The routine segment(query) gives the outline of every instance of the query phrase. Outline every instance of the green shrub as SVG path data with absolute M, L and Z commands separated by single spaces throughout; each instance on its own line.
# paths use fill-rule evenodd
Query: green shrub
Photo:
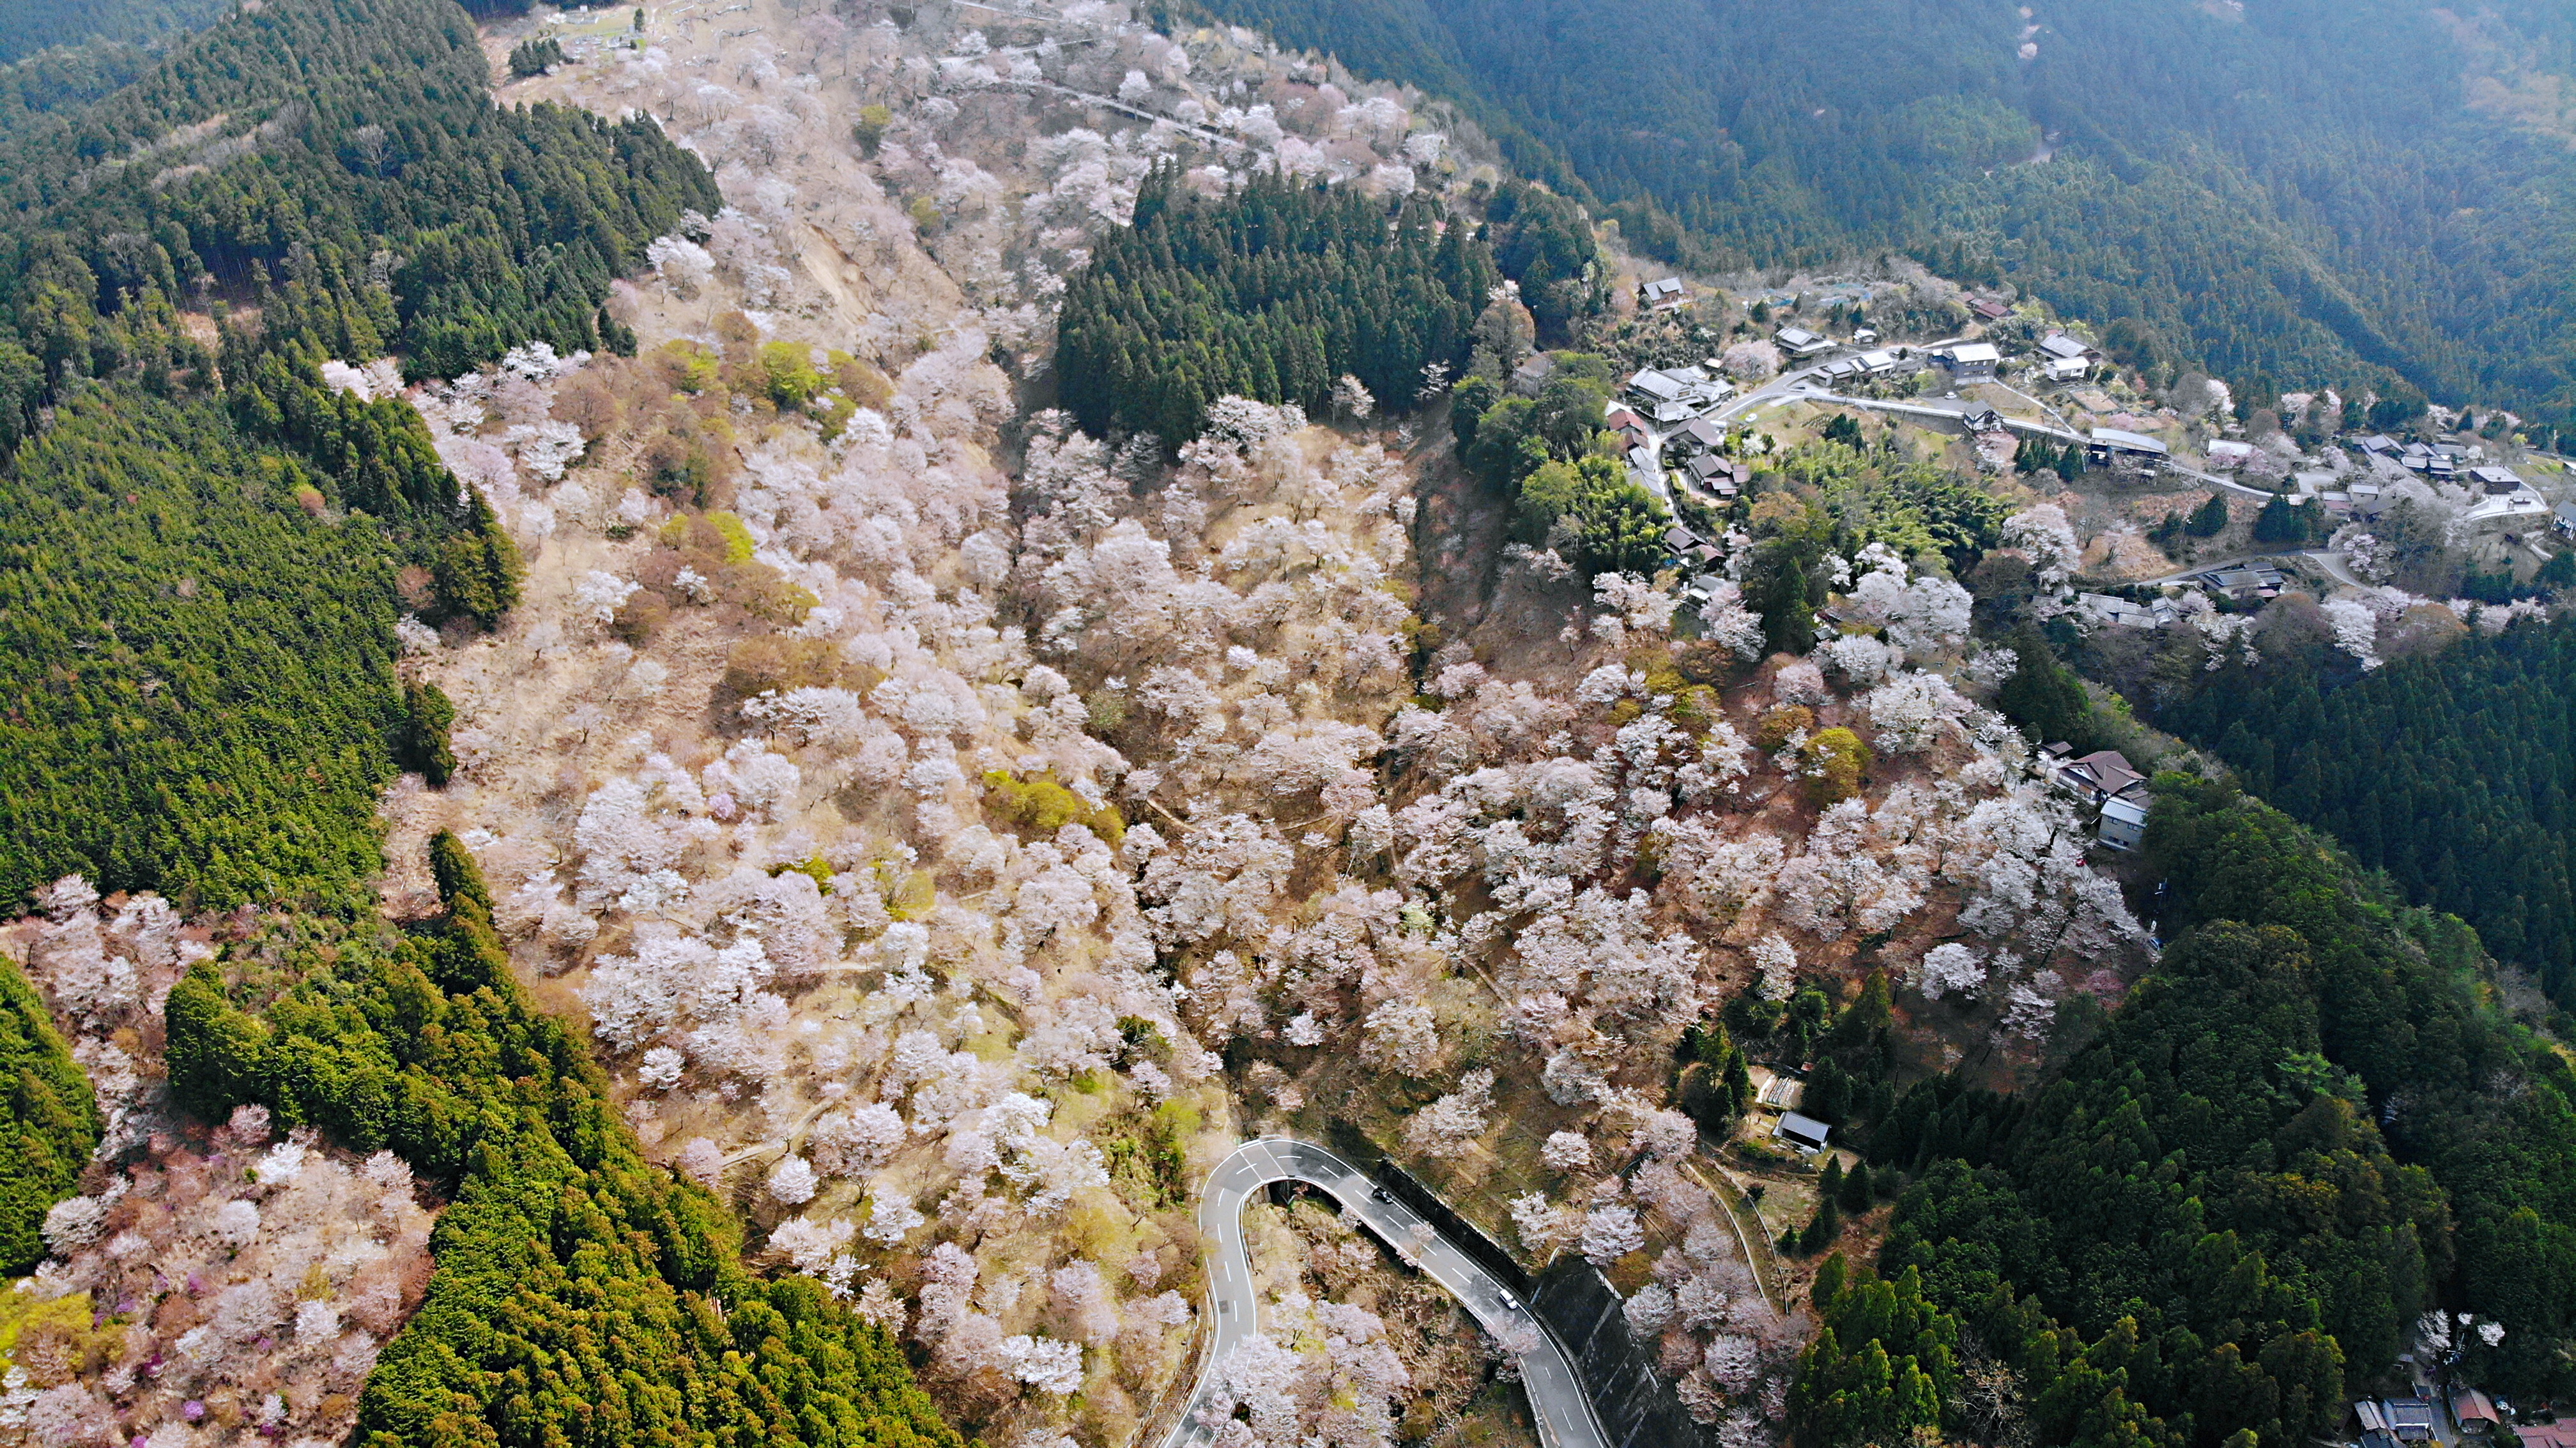
M 1115 848 L 1123 839 L 1124 819 L 1114 805 L 1091 806 L 1047 773 L 1022 780 L 1007 771 L 995 770 L 984 774 L 986 807 L 1026 835 L 1049 839 L 1067 823 L 1079 823 Z

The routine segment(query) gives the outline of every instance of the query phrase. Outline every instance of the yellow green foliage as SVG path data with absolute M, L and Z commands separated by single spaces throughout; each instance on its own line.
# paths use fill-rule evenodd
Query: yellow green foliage
M 665 376 L 676 390 L 693 395 L 702 393 L 719 380 L 720 359 L 713 349 L 701 343 L 685 340 L 672 340 L 659 349 Z
M 806 409 L 818 422 L 821 439 L 828 443 L 837 439 L 857 409 L 857 404 L 847 397 L 838 395 L 827 395 L 815 398 Z
M 763 394 L 782 412 L 802 408 L 825 389 L 827 382 L 813 366 L 809 348 L 802 344 L 780 341 L 763 345 L 758 354 L 757 379 Z
M 0 1365 L 33 1367 L 18 1357 L 22 1344 L 57 1367 L 91 1371 L 112 1359 L 123 1339 L 123 1319 L 113 1318 L 94 1327 L 96 1312 L 91 1294 L 82 1292 L 42 1301 L 30 1283 L 22 1282 L 13 1290 L 0 1290 Z
M 1792 735 L 1812 728 L 1815 721 L 1813 711 L 1802 705 L 1779 705 L 1765 712 L 1758 721 L 1756 739 L 1765 750 L 1775 750 L 1785 745 Z
M 1806 745 L 1805 754 L 1811 770 L 1809 790 L 1817 805 L 1828 806 L 1859 795 L 1872 759 L 1871 751 L 1851 729 L 1838 727 L 1824 730 Z
M 1674 691 L 1673 717 L 1686 729 L 1699 729 L 1721 717 L 1722 703 L 1716 690 L 1705 684 L 1692 684 Z
M 659 540 L 682 555 L 679 561 L 708 580 L 718 601 L 739 607 L 755 616 L 793 627 L 818 603 L 811 591 L 790 581 L 774 567 L 753 558 L 754 539 L 737 515 L 718 509 L 701 515 L 678 514 L 662 527 Z
M 791 872 L 803 874 L 814 880 L 821 892 L 828 895 L 831 891 L 832 869 L 818 852 L 802 862 L 780 865 L 772 868 L 769 873 L 773 878 Z
M 722 534 L 725 544 L 725 561 L 729 563 L 743 563 L 751 560 L 756 547 L 755 541 L 738 515 L 730 511 L 719 510 L 705 514 L 705 521 L 712 525 Z
M 1065 823 L 1079 823 L 1114 847 L 1123 839 L 1124 819 L 1113 805 L 1103 804 L 1095 809 L 1047 773 L 1023 781 L 1006 771 L 994 770 L 985 774 L 987 808 L 1025 834 L 1051 838 Z
M 936 891 L 934 878 L 929 872 L 920 870 L 902 871 L 887 863 L 881 863 L 878 868 L 880 879 L 886 885 L 888 914 L 896 921 L 907 921 L 925 918 L 936 908 Z

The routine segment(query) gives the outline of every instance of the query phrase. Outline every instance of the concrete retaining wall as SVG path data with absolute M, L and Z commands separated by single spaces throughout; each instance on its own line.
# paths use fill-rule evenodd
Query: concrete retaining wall
M 1336 1127 L 1329 1144 L 1345 1158 L 1369 1171 L 1392 1195 L 1423 1217 L 1481 1266 L 1529 1302 L 1535 1315 L 1558 1339 L 1573 1358 L 1595 1412 L 1614 1448 L 1715 1448 L 1716 1438 L 1694 1423 L 1669 1384 L 1653 1367 L 1654 1342 L 1634 1340 L 1622 1310 L 1622 1299 L 1602 1274 L 1578 1254 L 1566 1252 L 1535 1278 L 1498 1243 L 1467 1220 L 1354 1128 Z

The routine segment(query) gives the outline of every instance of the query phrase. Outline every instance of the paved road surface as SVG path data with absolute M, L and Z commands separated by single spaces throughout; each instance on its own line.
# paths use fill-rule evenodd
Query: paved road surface
M 1263 1138 L 1248 1142 L 1227 1157 L 1211 1174 L 1199 1206 L 1198 1223 L 1205 1246 L 1213 1342 L 1182 1420 L 1165 1441 L 1164 1448 L 1185 1448 L 1213 1441 L 1213 1429 L 1196 1421 L 1210 1396 L 1214 1366 L 1258 1328 L 1258 1303 L 1242 1223 L 1242 1210 L 1255 1193 L 1277 1180 L 1303 1181 L 1321 1189 L 1450 1292 L 1487 1331 L 1506 1343 L 1519 1343 L 1516 1355 L 1544 1448 L 1607 1448 L 1606 1437 L 1598 1425 L 1569 1355 L 1532 1317 L 1525 1304 L 1428 1223 L 1398 1201 L 1376 1199 L 1372 1179 L 1326 1148 L 1282 1138 Z

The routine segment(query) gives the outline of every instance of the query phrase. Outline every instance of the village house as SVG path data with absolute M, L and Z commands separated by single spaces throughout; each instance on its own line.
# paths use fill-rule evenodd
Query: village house
M 1784 326 L 1774 333 L 1774 342 L 1791 357 L 1803 360 L 1831 349 L 1833 345 L 1831 339 L 1806 329 L 1794 326 Z
M 1684 390 L 1684 383 L 1658 369 L 1644 369 L 1635 374 L 1627 383 L 1627 393 L 1649 409 L 1658 404 L 1678 401 Z
M 1677 276 L 1643 282 L 1638 290 L 1640 304 L 1650 309 L 1663 309 L 1681 305 L 1689 300 L 1688 288 Z
M 2142 845 L 2150 809 L 2144 798 L 2119 797 L 2103 803 L 2096 831 L 2096 839 L 2107 847 L 2125 852 L 2135 850 Z
M 2100 467 L 2124 460 L 2161 464 L 2171 456 L 2166 444 L 2155 438 L 2126 430 L 2098 427 L 2091 430 L 2087 446 L 2089 462 Z
M 1828 1124 L 1793 1110 L 1783 1113 L 1774 1129 L 1775 1136 L 1806 1156 L 1813 1156 L 1825 1149 L 1831 1128 Z
M 1749 464 L 1731 461 L 1713 452 L 1704 452 L 1690 460 L 1684 470 L 1692 481 L 1705 490 L 1723 499 L 1735 499 L 1751 481 L 1751 469 Z
M 2090 807 L 2099 808 L 2111 799 L 2126 796 L 2143 796 L 2146 776 L 2136 771 L 2118 751 L 2104 750 L 2078 758 L 2062 759 L 2052 769 L 2052 782 Z M 2064 750 L 2064 745 L 2052 745 L 2051 750 Z
M 2288 579 L 2282 571 L 2268 563 L 2257 561 L 2216 570 L 2200 575 L 2199 581 L 2211 590 L 2235 600 L 2275 598 Z
M 1934 362 L 1956 382 L 1992 380 L 1998 375 L 2001 359 L 1999 351 L 1988 343 L 1963 343 L 1936 350 L 1931 354 Z
M 1725 429 L 1705 419 L 1695 419 L 1676 433 L 1670 441 L 1685 454 L 1720 448 L 1724 443 Z
M 2089 619 L 2107 626 L 2155 629 L 2180 618 L 2180 611 L 2172 600 L 2160 597 L 2144 604 L 2136 603 L 2110 595 L 2094 593 L 2078 593 L 2077 608 Z
M 2486 495 L 2499 496 L 2518 492 L 2525 486 L 2524 481 L 2512 469 L 2498 465 L 2481 465 L 2469 468 L 2469 477 Z
M 2576 1448 L 2576 1418 L 2563 1418 L 2551 1422 L 2523 1425 L 2512 1429 L 2522 1448 Z
M 2051 381 L 2064 382 L 2080 379 L 2090 374 L 2095 355 L 2082 342 L 2063 333 L 2056 333 L 2043 338 L 2039 344 L 2043 372 Z

